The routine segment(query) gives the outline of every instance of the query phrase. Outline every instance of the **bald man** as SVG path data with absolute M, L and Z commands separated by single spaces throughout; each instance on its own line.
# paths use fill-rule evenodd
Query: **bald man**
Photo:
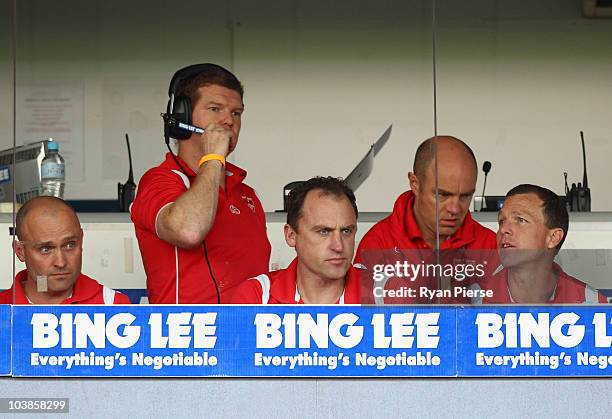
M 457 138 L 449 136 L 439 136 L 425 140 L 418 148 L 414 160 L 413 171 L 407 174 L 411 190 L 400 195 L 396 201 L 391 215 L 374 225 L 361 241 L 357 253 L 357 260 L 370 268 L 370 277 L 375 280 L 371 292 L 364 291 L 364 295 L 370 294 L 375 303 L 433 303 L 444 302 L 469 303 L 472 297 L 463 291 L 478 278 L 471 278 L 480 274 L 476 267 L 480 262 L 484 266 L 488 265 L 483 259 L 496 245 L 495 233 L 474 221 L 469 214 L 469 207 L 475 190 L 478 170 L 474 154 L 469 146 Z M 420 265 L 421 273 L 427 269 L 427 275 L 417 274 L 410 268 L 399 271 L 397 261 L 404 268 L 406 262 L 414 266 Z M 457 271 L 456 265 L 473 265 L 467 273 Z M 395 265 L 394 269 L 387 269 L 386 273 L 381 272 L 387 265 Z M 440 286 L 440 277 L 446 278 L 446 286 Z M 434 254 L 433 249 L 445 250 L 439 256 Z M 487 249 L 485 253 L 473 252 L 481 249 Z M 438 173 L 436 194 L 436 166 Z M 381 271 L 374 277 L 374 269 Z M 394 281 L 387 280 L 394 276 Z
M 18 273 L 12 287 L 0 294 L 0 304 L 130 304 L 128 297 L 109 288 L 81 273 L 83 233 L 78 217 L 72 208 L 62 200 L 54 197 L 37 197 L 27 202 L 18 212 L 16 218 L 16 232 L 18 240 L 13 243 L 14 250 L 19 260 L 25 263 L 26 269 Z

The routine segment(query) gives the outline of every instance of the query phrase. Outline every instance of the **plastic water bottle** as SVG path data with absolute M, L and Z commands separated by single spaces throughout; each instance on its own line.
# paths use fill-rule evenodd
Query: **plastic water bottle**
M 63 198 L 65 183 L 65 164 L 64 160 L 59 153 L 59 144 L 51 139 L 50 139 L 47 145 L 45 156 L 41 164 L 41 195 L 48 196 L 53 196 L 64 199 Z

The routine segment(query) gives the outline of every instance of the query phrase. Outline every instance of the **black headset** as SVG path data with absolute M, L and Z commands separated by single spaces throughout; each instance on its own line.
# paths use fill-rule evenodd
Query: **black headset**
M 181 94 L 186 82 L 203 73 L 220 70 L 227 72 L 229 71 L 218 65 L 209 63 L 191 65 L 178 70 L 173 76 L 170 83 L 168 94 L 169 98 L 166 110 L 167 114 L 162 114 L 164 121 L 164 135 L 167 142 L 170 137 L 179 140 L 184 140 L 190 138 L 193 132 L 179 127 L 179 123 L 192 125 L 192 104 L 189 97 Z

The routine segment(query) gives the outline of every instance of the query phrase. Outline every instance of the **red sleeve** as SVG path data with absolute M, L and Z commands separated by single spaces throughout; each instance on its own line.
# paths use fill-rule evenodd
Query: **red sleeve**
M 149 231 L 156 232 L 156 217 L 161 208 L 167 204 L 175 201 L 182 194 L 188 190 L 181 177 L 169 169 L 156 167 L 150 170 L 143 175 L 138 186 L 136 198 L 130 210 L 132 220 L 134 224 Z
M 125 295 L 117 291 L 115 291 L 115 294 L 113 304 L 132 304 L 128 296 Z
M 608 301 L 605 295 L 600 292 L 598 292 L 598 299 L 599 303 L 608 303 Z
M 262 295 L 263 293 L 262 288 L 258 280 L 254 278 L 252 278 L 242 283 L 240 286 L 239 285 L 229 298 L 230 304 L 262 304 Z
M 9 289 L 4 291 L 0 292 L 0 304 L 12 304 L 12 290 L 10 287 Z

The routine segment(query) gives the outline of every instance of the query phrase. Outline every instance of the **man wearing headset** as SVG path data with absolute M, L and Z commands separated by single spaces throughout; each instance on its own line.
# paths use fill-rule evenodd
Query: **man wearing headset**
M 145 173 L 141 180 L 131 211 L 147 277 L 147 290 L 150 303 L 224 303 L 237 285 L 245 279 L 268 269 L 271 248 L 266 235 L 265 215 L 262 206 L 253 189 L 245 184 L 246 171 L 224 160 L 236 147 L 241 127 L 241 116 L 244 110 L 242 85 L 234 75 L 223 67 L 213 64 L 198 64 L 181 69 L 174 76 L 170 86 L 168 112 L 165 116 L 166 141 L 169 136 L 178 140 L 178 155 L 168 153 L 164 162 Z M 177 125 L 178 121 L 192 127 L 186 130 Z M 203 134 L 193 132 L 194 127 L 204 128 Z

